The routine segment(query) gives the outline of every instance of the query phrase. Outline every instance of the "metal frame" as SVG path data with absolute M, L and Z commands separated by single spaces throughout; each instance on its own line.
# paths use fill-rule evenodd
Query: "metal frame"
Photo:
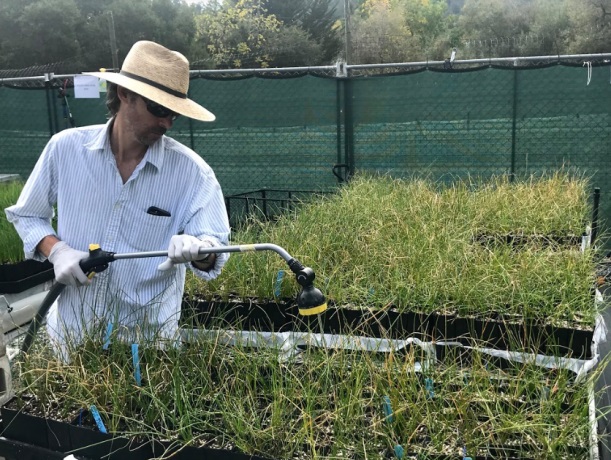
M 222 69 L 189 70 L 190 76 L 194 77 L 210 75 L 237 74 L 261 74 L 298 73 L 334 72 L 336 78 L 347 78 L 353 70 L 370 70 L 390 68 L 439 67 L 445 66 L 446 61 L 423 61 L 392 63 L 364 64 L 348 64 L 339 60 L 335 65 L 294 67 L 272 68 Z M 593 54 L 556 55 L 530 56 L 523 56 L 456 60 L 452 63 L 452 67 L 470 65 L 512 64 L 516 66 L 526 63 L 539 62 L 555 62 L 577 60 L 581 60 L 585 62 L 598 60 L 611 61 L 611 53 L 595 53 Z M 40 76 L 28 77 L 0 78 L 0 86 L 6 83 L 35 82 L 43 83 L 56 79 L 73 78 L 75 74 L 61 74 L 47 73 Z

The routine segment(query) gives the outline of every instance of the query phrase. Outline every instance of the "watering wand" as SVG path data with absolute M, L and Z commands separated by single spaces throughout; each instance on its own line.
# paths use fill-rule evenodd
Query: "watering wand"
M 313 269 L 304 266 L 280 246 L 267 243 L 227 246 L 200 249 L 198 254 L 207 254 L 231 252 L 243 252 L 271 250 L 277 253 L 284 259 L 295 276 L 297 281 L 302 287 L 297 299 L 299 314 L 306 316 L 315 315 L 323 312 L 327 309 L 326 299 L 320 290 L 314 287 L 313 283 L 315 276 Z M 79 265 L 85 274 L 90 278 L 107 269 L 110 262 L 122 259 L 157 257 L 168 257 L 168 251 L 155 251 L 117 254 L 117 253 L 102 250 L 98 244 L 90 244 L 88 257 L 80 261 Z M 22 345 L 21 350 L 27 353 L 33 342 L 35 336 L 49 309 L 67 285 L 56 283 L 49 291 L 42 302 L 36 315 L 30 324 Z

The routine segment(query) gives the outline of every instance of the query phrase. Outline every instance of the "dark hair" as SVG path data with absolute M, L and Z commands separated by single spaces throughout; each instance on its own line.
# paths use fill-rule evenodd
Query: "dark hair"
M 117 114 L 119 110 L 121 105 L 121 101 L 118 95 L 118 85 L 114 83 L 107 82 L 107 86 L 106 105 L 109 111 L 111 116 L 113 117 Z M 139 95 L 131 91 L 124 88 L 126 95 L 132 100 Z
M 118 84 L 107 82 L 106 106 L 112 116 L 115 116 L 119 110 L 121 102 L 118 96 L 117 89 Z

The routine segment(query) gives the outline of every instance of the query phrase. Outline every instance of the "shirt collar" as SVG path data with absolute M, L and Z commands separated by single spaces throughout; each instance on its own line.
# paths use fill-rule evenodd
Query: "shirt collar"
M 156 168 L 159 172 L 163 163 L 163 155 L 166 138 L 164 134 L 160 139 L 147 149 L 144 159 L 146 161 Z
M 85 148 L 91 151 L 108 149 L 111 153 L 110 140 L 110 136 L 109 136 L 112 125 L 114 122 L 114 116 L 105 124 L 103 128 L 98 131 L 91 140 L 84 145 Z M 164 134 L 158 141 L 148 148 L 143 160 L 145 161 L 153 166 L 158 170 L 162 167 L 163 161 L 163 155 L 166 138 Z

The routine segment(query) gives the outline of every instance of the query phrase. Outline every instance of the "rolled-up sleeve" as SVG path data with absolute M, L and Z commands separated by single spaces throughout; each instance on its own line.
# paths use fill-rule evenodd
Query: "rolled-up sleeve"
M 27 181 L 16 204 L 5 209 L 7 220 L 12 223 L 24 244 L 24 253 L 26 258 L 42 261 L 46 258 L 35 249 L 44 236 L 57 235 L 52 225 L 52 219 L 54 215 L 54 206 L 57 194 L 56 172 L 54 154 L 56 144 L 54 139 L 51 139 L 43 151 Z

